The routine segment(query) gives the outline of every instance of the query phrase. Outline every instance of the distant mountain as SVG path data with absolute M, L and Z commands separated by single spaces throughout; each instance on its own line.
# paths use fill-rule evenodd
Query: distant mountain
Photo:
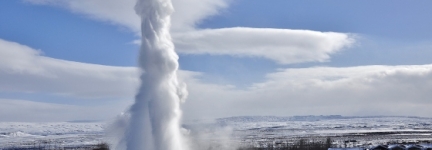
M 65 122 L 74 123 L 92 123 L 103 122 L 105 121 L 99 120 L 69 120 L 71 121 L 67 121 Z
M 431 119 L 429 118 L 410 116 L 352 116 L 332 115 L 308 115 L 306 116 L 288 116 L 284 117 L 278 116 L 237 116 L 233 117 L 221 118 L 216 119 L 216 122 L 224 124 L 225 123 L 240 123 L 261 122 L 279 122 L 298 121 L 317 121 L 328 120 L 343 119 L 347 119 L 368 118 L 410 118 L 427 119 Z
M 291 116 L 287 117 L 273 116 L 238 116 L 234 117 L 222 118 L 217 119 L 217 122 L 223 123 L 226 122 L 233 122 L 231 123 L 238 122 L 278 122 L 297 121 L 317 121 L 321 120 L 338 119 L 343 119 L 347 118 L 340 115 L 321 115 L 319 116 L 310 115 L 306 116 Z

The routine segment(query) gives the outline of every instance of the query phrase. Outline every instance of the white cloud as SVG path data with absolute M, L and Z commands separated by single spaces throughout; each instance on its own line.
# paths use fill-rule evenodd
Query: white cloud
M 116 115 L 125 110 L 132 102 L 139 84 L 139 72 L 137 67 L 117 67 L 75 62 L 51 58 L 42 55 L 40 51 L 31 48 L 21 44 L 0 39 L 0 92 L 17 94 L 26 93 L 34 94 L 40 101 L 53 101 L 52 97 L 40 96 L 43 95 L 61 95 L 68 99 L 87 99 L 100 98 L 96 102 L 92 102 L 93 106 L 79 106 L 38 102 L 33 102 L 31 96 L 28 100 L 6 99 L 0 98 L 0 121 L 60 121 L 90 119 L 100 120 L 113 118 Z M 182 71 L 179 75 L 185 78 L 190 78 L 197 73 Z M 56 102 L 63 103 L 63 99 L 55 99 Z
M 119 111 L 119 107 L 111 106 L 77 106 L 71 105 L 57 104 L 38 102 L 14 99 L 0 99 L 0 122 L 38 122 L 61 121 L 86 120 L 95 120 L 112 119 L 113 116 L 117 115 Z
M 228 7 L 231 0 L 173 0 L 175 11 L 172 17 L 172 30 L 174 43 L 179 53 L 192 54 L 201 54 L 222 55 L 256 57 L 269 59 L 277 62 L 283 64 L 310 62 L 319 62 L 328 61 L 331 54 L 348 47 L 355 41 L 353 36 L 344 33 L 322 32 L 303 30 L 275 29 L 245 28 L 203 29 L 205 30 L 197 29 L 197 25 L 205 19 L 211 16 L 216 15 L 223 9 Z M 140 30 L 140 22 L 139 18 L 134 11 L 135 0 L 70 0 L 66 1 L 52 0 L 25 0 L 37 4 L 43 4 L 61 6 L 80 14 L 84 14 L 92 18 L 124 26 L 138 33 Z
M 295 69 L 284 69 L 274 73 L 268 74 L 265 82 L 255 84 L 246 90 L 241 90 L 229 87 L 205 84 L 198 80 L 188 82 L 190 95 L 186 105 L 183 106 L 186 118 L 196 118 L 219 117 L 238 115 L 277 115 L 281 116 L 298 115 L 329 115 L 333 114 L 350 115 L 397 115 L 420 116 L 430 117 L 432 101 L 430 101 L 432 86 L 432 65 L 420 65 L 418 66 L 370 66 L 339 68 L 331 67 L 322 67 Z M 212 89 L 204 92 L 202 89 Z
M 172 0 L 175 11 L 172 17 L 172 30 L 175 32 L 179 32 L 191 30 L 194 30 L 199 23 L 205 19 L 211 16 L 216 15 L 223 9 L 228 7 L 228 3 L 233 0 Z
M 94 19 L 107 22 L 126 27 L 137 33 L 140 31 L 140 18 L 135 14 L 134 7 L 136 0 L 24 0 L 34 4 L 45 5 L 49 5 L 63 7 L 75 13 L 82 14 Z
M 137 77 L 139 75 L 138 70 L 134 67 L 117 67 L 82 63 L 51 58 L 42 56 L 40 52 L 29 47 L 21 45 L 17 43 L 6 41 L 0 39 L 0 90 L 14 92 L 47 93 L 61 95 L 68 95 L 78 97 L 92 98 L 115 97 L 119 98 L 132 97 L 136 88 L 139 84 Z
M 273 29 L 251 28 L 225 28 L 223 29 L 212 29 L 173 34 L 174 41 L 177 51 L 181 53 L 192 54 L 207 54 L 262 57 L 269 59 L 282 64 L 287 64 L 305 62 L 312 62 L 316 61 L 323 62 L 329 60 L 331 54 L 339 51 L 343 48 L 350 46 L 354 41 L 353 37 L 346 34 L 330 32 L 321 32 L 306 30 Z
M 246 89 L 238 89 L 229 85 L 223 85 L 211 84 L 203 82 L 199 78 L 205 74 L 187 71 L 179 71 L 179 76 L 188 84 L 189 97 L 183 107 L 185 119 L 222 117 L 238 115 L 278 115 L 285 116 L 289 115 L 328 114 L 355 115 L 407 115 L 430 116 L 432 103 L 430 100 L 432 88 L 432 65 L 408 65 L 406 66 L 367 66 L 338 68 L 334 67 L 320 67 L 293 69 L 282 69 L 277 72 L 267 74 L 265 82 L 257 83 Z M 0 101 L 0 118 L 13 114 L 22 118 L 30 118 L 31 112 L 40 112 L 41 116 L 50 112 L 54 112 L 46 116 L 54 120 L 65 114 L 69 118 L 87 117 L 81 115 L 80 111 L 91 113 L 95 110 L 99 112 L 90 118 L 110 118 L 125 108 L 132 101 L 127 97 L 133 97 L 138 83 L 138 77 L 136 69 L 132 67 L 116 67 L 73 62 L 46 57 L 41 55 L 38 51 L 16 43 L 0 40 L 0 91 L 30 92 L 67 95 L 71 97 L 83 97 L 87 98 L 98 97 L 116 98 L 122 106 L 116 103 L 108 104 L 95 108 L 30 102 L 26 101 L 4 100 Z M 68 115 L 64 113 L 57 113 L 61 108 L 74 115 Z M 18 108 L 26 110 L 24 114 L 17 112 Z M 37 109 L 45 107 L 47 111 Z M 30 108 L 35 105 L 38 108 Z
M 33 4 L 50 5 L 64 7 L 75 13 L 87 15 L 89 17 L 97 20 L 104 21 L 123 26 L 128 28 L 135 32 L 140 32 L 140 19 L 133 9 L 137 0 L 69 0 L 65 1 L 61 0 L 24 0 Z M 173 4 L 175 7 L 175 12 L 172 17 L 172 30 L 177 31 L 190 30 L 195 28 L 198 23 L 207 17 L 218 14 L 219 10 L 228 6 L 227 2 L 231 0 L 173 0 Z M 194 9 L 190 9 L 192 5 Z

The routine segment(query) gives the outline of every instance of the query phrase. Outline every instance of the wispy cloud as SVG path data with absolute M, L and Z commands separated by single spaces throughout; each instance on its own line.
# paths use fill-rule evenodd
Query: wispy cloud
M 40 5 L 48 5 L 62 7 L 67 9 L 75 13 L 82 14 L 88 16 L 89 18 L 107 22 L 126 27 L 135 32 L 140 33 L 140 19 L 133 9 L 137 0 L 69 0 L 65 1 L 53 0 L 24 0 L 24 1 Z M 172 17 L 172 30 L 176 31 L 193 30 L 198 23 L 207 17 L 218 14 L 219 10 L 227 7 L 230 0 L 173 0 L 173 4 L 175 7 L 175 12 Z M 193 9 L 189 8 L 193 5 Z
M 1 91 L 47 93 L 61 95 L 66 95 L 78 97 L 92 98 L 115 97 L 130 97 L 134 95 L 134 92 L 138 85 L 139 80 L 137 78 L 139 71 L 134 67 L 120 67 L 81 63 L 45 57 L 38 51 L 29 47 L 16 43 L 3 40 L 0 39 L 0 89 Z
M 134 32 L 138 33 L 140 30 L 140 21 L 139 17 L 135 14 L 134 7 L 136 0 L 89 0 L 65 0 L 67 1 L 59 0 L 23 0 L 26 2 L 39 5 L 47 5 L 61 7 L 65 8 L 71 11 L 71 12 L 84 15 L 92 19 L 107 22 L 124 27 L 126 27 Z
M 175 44 L 178 52 L 188 54 L 207 54 L 224 55 L 256 57 L 266 58 L 282 64 L 286 64 L 306 62 L 322 62 L 330 60 L 330 55 L 352 45 L 354 41 L 354 37 L 347 34 L 328 32 L 321 32 L 306 30 L 273 29 L 269 28 L 265 29 L 261 28 L 239 28 L 230 28 L 216 29 L 200 30 L 176 34 L 173 35 Z

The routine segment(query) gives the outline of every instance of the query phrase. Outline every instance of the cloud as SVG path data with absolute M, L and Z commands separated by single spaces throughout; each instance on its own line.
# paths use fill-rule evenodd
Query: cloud
M 140 33 L 140 19 L 133 9 L 137 0 L 69 0 L 65 1 L 53 0 L 24 0 L 27 2 L 40 5 L 47 5 L 63 7 L 75 13 L 82 14 L 94 19 L 107 22 L 126 27 L 137 33 Z M 176 31 L 193 30 L 197 24 L 207 17 L 218 14 L 219 10 L 228 6 L 228 0 L 173 0 L 173 4 L 175 7 L 175 12 L 172 17 L 172 30 Z M 193 5 L 193 9 L 189 8 Z
M 135 14 L 134 7 L 136 0 L 89 0 L 65 0 L 67 1 L 59 0 L 24 0 L 27 2 L 40 5 L 48 5 L 66 8 L 67 9 L 75 13 L 85 15 L 89 18 L 114 24 L 126 27 L 131 30 L 138 33 L 140 30 L 140 18 Z
M 174 42 L 178 52 L 188 54 L 204 54 L 227 55 L 238 56 L 257 57 L 261 57 L 276 61 L 281 64 L 288 64 L 306 62 L 312 62 L 317 61 L 321 62 L 328 61 L 330 57 L 330 54 L 336 53 L 342 49 L 350 46 L 354 41 L 354 37 L 346 34 L 331 32 L 321 32 L 306 30 L 273 29 L 269 28 L 265 29 L 261 28 L 239 28 L 208 29 L 206 30 L 200 30 L 176 34 L 173 34 Z
M 82 106 L 32 101 L 32 97 L 26 100 L 0 98 L 0 121 L 26 121 L 28 122 L 82 120 L 100 120 L 111 119 L 125 110 L 132 102 L 139 84 L 139 73 L 138 68 L 132 67 L 120 67 L 99 65 L 62 60 L 43 56 L 41 52 L 21 44 L 0 39 L 0 93 L 13 93 L 17 94 L 30 93 L 37 97 L 38 101 L 53 101 L 51 97 L 42 95 L 61 95 L 57 98 L 63 98 L 85 100 L 98 99 L 97 101 L 90 103 L 94 106 Z M 198 73 L 183 71 L 179 74 L 184 78 L 189 78 Z M 56 99 L 55 101 L 59 103 L 63 103 L 62 99 Z M 76 100 L 76 104 L 81 103 Z
M 255 84 L 244 90 L 218 85 L 204 83 L 200 80 L 188 81 L 190 95 L 188 100 L 183 109 L 185 113 L 186 118 L 200 118 L 234 116 L 245 115 L 276 115 L 280 116 L 301 115 L 330 115 L 334 114 L 347 115 L 392 115 L 421 116 L 430 117 L 432 101 L 430 101 L 432 86 L 432 65 L 419 65 L 417 66 L 367 66 L 338 68 L 334 67 L 319 67 L 295 69 L 282 69 L 278 72 L 268 74 L 265 82 Z M 204 92 L 202 89 L 211 89 Z
M 221 10 L 227 8 L 232 0 L 172 0 L 175 11 L 172 16 L 172 29 L 174 32 L 178 32 L 194 30 L 198 24 L 202 22 L 205 19 L 211 16 L 218 15 Z M 190 7 L 193 6 L 193 9 Z
M 60 104 L 56 104 L 44 102 L 35 102 L 31 97 L 27 100 L 0 98 L 0 121 L 53 121 L 84 120 L 98 120 L 111 119 L 125 110 L 132 102 L 139 84 L 139 73 L 138 68 L 132 67 L 120 67 L 99 65 L 62 60 L 43 56 L 41 52 L 21 44 L 0 39 L 0 92 L 5 93 L 31 93 L 41 101 L 53 101 L 51 98 L 39 95 L 59 95 L 69 99 L 92 99 L 97 98 L 106 100 L 92 102 L 93 106 L 83 106 Z M 184 78 L 190 78 L 198 74 L 193 72 L 186 71 L 182 71 L 179 75 Z M 55 101 L 59 103 L 63 103 L 61 99 Z
M 0 39 L 0 91 L 18 92 L 39 93 L 46 93 L 69 96 L 88 98 L 123 98 L 132 96 L 139 83 L 138 77 L 139 71 L 134 67 L 120 67 L 81 63 L 51 58 L 43 56 L 40 51 L 35 50 L 29 47 Z
M 276 72 L 267 74 L 264 82 L 256 83 L 245 89 L 239 89 L 231 85 L 210 84 L 200 80 L 204 73 L 179 70 L 179 77 L 188 84 L 189 96 L 183 106 L 184 115 L 186 119 L 209 118 L 245 115 L 278 115 L 282 116 L 297 115 L 324 115 L 328 114 L 355 115 L 397 115 L 430 116 L 432 103 L 430 100 L 432 88 L 432 65 L 407 65 L 403 66 L 369 66 L 347 67 L 317 67 L 293 69 L 281 69 Z M 37 50 L 12 42 L 0 40 L 0 91 L 5 92 L 11 91 L 55 94 L 65 95 L 69 97 L 98 98 L 102 97 L 114 99 L 123 106 L 116 103 L 107 104 L 94 108 L 33 102 L 18 100 L 0 100 L 0 116 L 5 116 L 16 113 L 18 117 L 27 119 L 32 112 L 41 112 L 41 116 L 53 112 L 48 118 L 58 119 L 63 115 L 73 118 L 85 117 L 80 112 L 93 113 L 84 109 L 99 111 L 92 118 L 110 118 L 124 109 L 130 103 L 138 84 L 138 71 L 133 67 L 116 67 L 74 62 L 45 57 Z M 75 114 L 70 116 L 65 113 L 56 113 L 63 108 L 69 113 Z M 23 114 L 17 113 L 18 109 L 30 110 Z M 37 108 L 43 108 L 48 111 L 43 111 Z M 124 100 L 129 98 L 129 102 Z
M 15 99 L 0 99 L 0 122 L 38 122 L 61 121 L 86 120 L 99 120 L 110 119 L 114 116 L 119 112 L 119 107 L 107 106 L 92 106 L 94 107 L 86 106 L 81 106 L 58 104 L 46 103 Z
M 198 29 L 197 25 L 210 16 L 218 15 L 221 10 L 227 8 L 232 0 L 173 0 L 175 11 L 172 17 L 172 25 L 171 30 L 176 48 L 179 53 L 190 54 L 198 54 L 227 55 L 241 57 L 256 57 L 269 59 L 281 64 L 286 64 L 310 62 L 322 62 L 330 60 L 330 55 L 350 46 L 354 43 L 355 39 L 352 34 L 329 32 L 323 32 L 303 30 L 250 28 L 234 28 L 212 29 Z M 139 35 L 140 31 L 140 22 L 139 18 L 134 11 L 135 0 L 74 0 L 63 1 L 53 0 L 25 0 L 32 3 L 59 6 L 66 8 L 76 13 L 85 15 L 97 20 L 108 22 L 129 28 Z M 193 5 L 193 9 L 189 8 Z

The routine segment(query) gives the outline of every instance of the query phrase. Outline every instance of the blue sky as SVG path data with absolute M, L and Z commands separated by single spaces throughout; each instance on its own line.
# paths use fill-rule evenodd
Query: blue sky
M 135 61 L 139 46 L 130 44 L 136 37 L 132 32 L 117 26 L 112 25 L 108 23 L 98 22 L 89 19 L 82 15 L 77 15 L 60 8 L 34 5 L 21 1 L 2 1 L 1 19 L 8 21 L 2 24 L 1 31 L 2 38 L 8 40 L 23 43 L 36 49 L 42 50 L 45 56 L 82 62 L 122 66 L 130 66 L 135 65 Z
M 228 9 L 222 10 L 219 15 L 214 16 L 204 19 L 197 27 L 202 28 L 215 28 L 240 27 L 303 29 L 319 31 L 327 31 L 353 33 L 381 42 L 366 41 L 360 41 L 362 46 L 345 51 L 335 56 L 327 65 L 343 65 L 388 64 L 392 65 L 399 64 L 423 64 L 431 62 L 415 52 L 404 53 L 397 49 L 392 48 L 391 52 L 402 56 L 394 56 L 386 59 L 379 55 L 375 56 L 369 50 L 381 48 L 385 51 L 391 47 L 404 47 L 414 46 L 422 42 L 426 42 L 432 38 L 432 32 L 426 32 L 432 25 L 432 21 L 427 16 L 432 10 L 427 8 L 432 2 L 426 1 L 421 1 L 414 3 L 403 1 L 398 1 L 390 3 L 386 1 L 367 3 L 360 1 L 343 2 L 339 1 L 291 1 L 275 0 L 274 2 L 237 0 L 233 2 Z M 77 15 L 60 8 L 34 5 L 20 1 L 4 1 L 2 5 L 7 7 L 2 8 L 1 17 L 8 22 L 2 25 L 1 34 L 3 39 L 23 43 L 36 49 L 42 50 L 45 56 L 68 60 L 100 64 L 120 66 L 135 66 L 139 46 L 130 43 L 138 37 L 126 28 L 108 23 L 94 21 L 83 15 Z M 219 63 L 224 62 L 239 65 L 250 71 L 263 69 L 267 72 L 279 67 L 270 61 L 247 58 L 241 59 L 221 56 L 195 55 L 181 55 L 182 67 L 188 70 L 209 72 L 221 75 L 230 72 L 229 65 Z M 356 54 L 365 55 L 371 54 L 371 57 L 352 61 Z M 254 64 L 254 68 L 247 68 L 250 63 Z M 301 65 L 305 64 L 295 64 L 294 66 Z
M 370 2 L 366 3 L 360 0 L 346 1 L 339 0 L 319 1 L 308 0 L 300 1 L 299 0 L 293 1 L 274 0 L 270 2 L 262 1 L 253 1 L 239 0 L 233 2 L 229 9 L 224 11 L 223 15 L 218 15 L 207 20 L 199 27 L 208 28 L 215 28 L 240 26 L 264 28 L 276 28 L 305 29 L 321 31 L 327 31 L 357 33 L 387 38 L 409 40 L 417 40 L 431 37 L 430 33 L 422 32 L 426 29 L 429 29 L 432 22 L 427 15 L 431 11 L 428 7 L 432 2 L 428 1 L 418 1 L 414 3 L 406 1 L 398 0 L 394 1 L 386 0 Z
M 173 0 L 177 11 L 174 15 L 172 32 L 179 56 L 180 69 L 185 82 L 189 85 L 191 96 L 184 105 L 186 118 L 219 117 L 239 115 L 299 115 L 318 114 L 371 115 L 356 109 L 338 109 L 341 111 L 327 111 L 328 109 L 341 107 L 341 101 L 346 105 L 359 105 L 359 101 L 366 99 L 374 99 L 384 103 L 393 103 L 398 106 L 412 106 L 409 110 L 400 112 L 384 111 L 378 115 L 411 115 L 428 116 L 429 111 L 411 112 L 417 109 L 432 105 L 427 99 L 431 95 L 425 92 L 431 87 L 430 69 L 432 50 L 432 22 L 430 18 L 432 1 L 423 0 L 417 1 L 387 0 L 368 2 L 357 0 L 348 1 L 338 0 L 319 1 L 305 0 L 288 1 L 284 0 L 260 1 L 234 0 Z M 90 117 L 77 113 L 64 119 L 107 119 L 125 109 L 133 99 L 134 83 L 125 80 L 128 92 L 111 92 L 118 91 L 116 84 L 109 84 L 115 88 L 100 87 L 101 91 L 90 89 L 88 93 L 80 82 L 86 79 L 93 85 L 99 83 L 76 72 L 93 74 L 114 72 L 116 83 L 122 81 L 122 76 L 116 76 L 130 71 L 136 65 L 139 47 L 136 41 L 140 38 L 133 12 L 133 0 L 128 0 L 121 4 L 118 0 L 85 2 L 78 0 L 65 2 L 53 0 L 0 1 L 0 39 L 6 41 L 3 54 L 10 54 L 13 48 L 20 49 L 9 42 L 29 47 L 33 51 L 39 51 L 41 54 L 31 54 L 31 58 L 40 59 L 41 63 L 35 63 L 30 67 L 21 65 L 28 57 L 16 57 L 16 61 L 4 61 L 1 76 L 0 100 L 4 99 L 3 103 L 11 104 L 16 100 L 39 103 L 45 107 L 68 107 L 72 113 L 90 106 L 101 106 L 101 110 L 110 111 L 110 115 L 96 114 Z M 40 67 L 46 72 L 62 75 L 76 85 L 66 84 L 56 79 L 46 79 L 27 72 Z M 305 106 L 292 101 L 304 101 L 308 104 L 315 103 L 319 99 L 334 99 L 328 107 Z M 65 73 L 62 68 L 79 68 L 80 64 L 69 66 L 69 62 L 79 62 L 94 69 L 84 70 L 70 70 Z M 52 58 L 56 62 L 66 61 L 65 67 L 57 67 L 44 61 Z M 226 112 L 206 109 L 209 104 L 222 109 L 240 109 Z M 265 106 L 261 105 L 270 97 L 275 100 L 268 103 L 281 103 L 280 107 L 271 105 Z M 386 85 L 402 85 L 413 84 L 413 87 L 395 86 L 399 88 L 387 86 L 377 87 L 378 83 Z M 347 95 L 337 95 L 341 89 L 350 89 Z M 407 93 L 395 99 L 391 92 Z M 0 115 L 0 121 L 15 120 L 5 116 Z M 299 107 L 290 111 L 283 111 L 288 107 Z M 270 92 L 263 91 L 277 87 L 281 87 Z M 272 45 L 273 41 L 288 41 Z M 286 93 L 283 88 L 294 93 L 288 94 L 279 94 Z M 222 101 L 218 95 L 227 95 Z M 41 88 L 32 88 L 36 84 L 40 84 Z M 306 90 L 305 95 L 295 93 Z M 28 119 L 25 114 L 17 118 Z M 329 83 L 331 78 L 340 80 Z M 193 115 L 202 111 L 203 116 Z M 415 93 L 417 101 L 409 93 Z M 73 88 L 82 87 L 82 92 Z M 249 103 L 240 108 L 240 103 Z M 380 95 L 371 91 L 382 91 Z M 289 42 L 292 37 L 297 42 Z M 327 73 L 328 69 L 337 73 Z M 263 111 L 253 111 L 261 107 Z M 356 94 L 371 95 L 363 97 Z M 315 107 L 316 112 L 308 110 Z M 200 39 L 190 35 L 199 35 Z M 359 108 L 368 108 L 366 104 Z M 184 5 L 197 6 L 190 8 Z M 383 71 L 387 76 L 382 78 Z M 308 95 L 319 95 L 315 98 Z

